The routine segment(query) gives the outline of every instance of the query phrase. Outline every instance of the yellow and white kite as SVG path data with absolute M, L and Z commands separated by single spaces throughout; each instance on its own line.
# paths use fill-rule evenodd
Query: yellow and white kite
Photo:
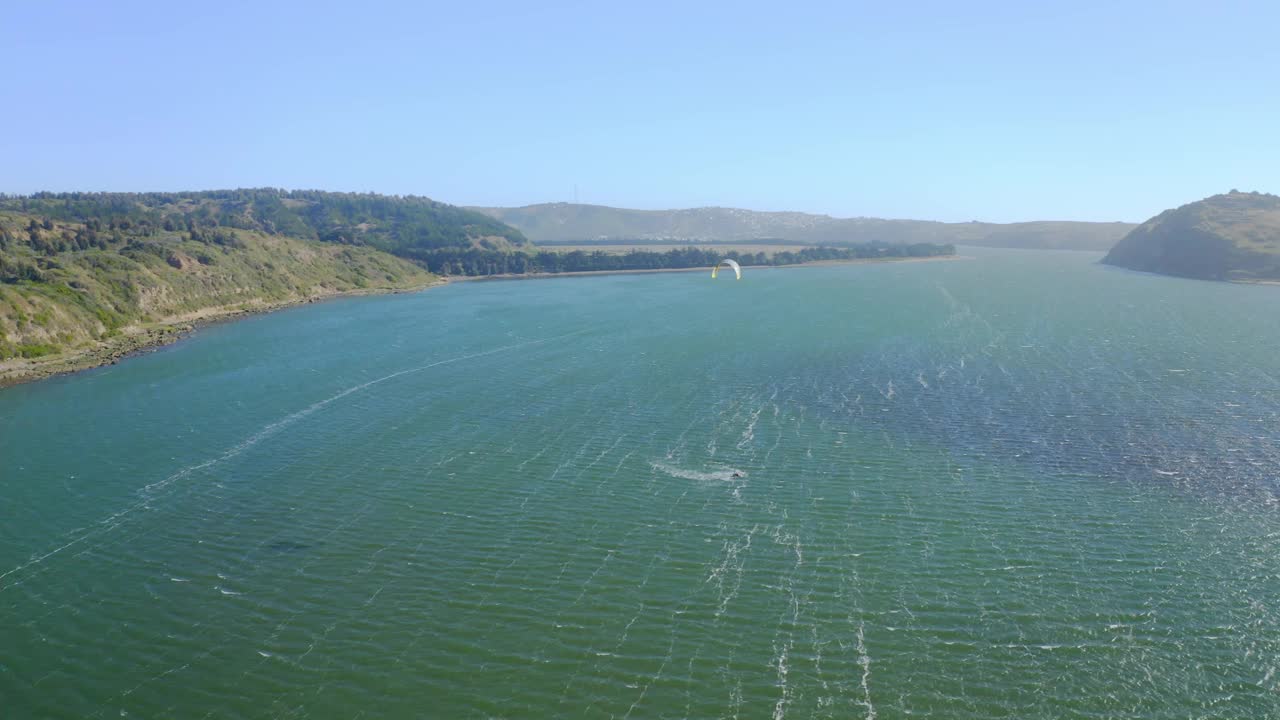
M 721 267 L 726 266 L 731 267 L 735 273 L 736 279 L 740 280 L 742 275 L 741 268 L 736 260 L 728 259 L 723 259 L 714 267 L 711 275 L 714 280 L 716 278 Z

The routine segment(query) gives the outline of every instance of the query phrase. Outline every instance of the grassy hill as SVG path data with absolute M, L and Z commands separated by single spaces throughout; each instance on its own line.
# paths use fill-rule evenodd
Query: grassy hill
M 555 242 L 588 244 L 602 240 L 669 242 L 736 242 L 766 239 L 809 245 L 948 243 L 1017 248 L 1106 250 L 1135 225 L 1127 223 L 1100 223 L 1048 221 L 1006 224 L 980 223 L 945 223 L 928 221 L 863 218 L 844 219 L 796 212 L 761 212 L 728 208 L 704 208 L 658 211 L 635 210 L 589 205 L 555 203 L 513 208 L 471 208 L 517 228 L 535 243 Z
M 1223 280 L 1280 280 L 1280 196 L 1234 190 L 1166 211 L 1142 224 L 1120 240 L 1104 259 L 1105 263 L 1137 270 L 1204 279 Z
M 423 266 L 397 256 L 446 249 L 462 251 L 504 251 L 531 247 L 522 234 L 486 216 L 423 198 L 263 189 L 182 193 L 111 194 L 79 193 L 0 197 L 0 384 L 20 377 L 105 362 L 129 350 L 163 341 L 176 324 L 349 292 L 394 290 L 424 287 L 435 279 Z
M 520 232 L 488 216 L 421 197 L 314 191 L 289 191 L 267 188 L 171 193 L 41 193 L 28 197 L 0 198 L 0 211 L 9 211 L 57 221 L 85 224 L 99 234 L 105 225 L 136 235 L 150 232 L 203 231 L 213 228 L 238 229 L 319 241 L 372 246 L 385 251 L 479 246 L 488 249 L 509 246 L 526 246 L 529 242 Z

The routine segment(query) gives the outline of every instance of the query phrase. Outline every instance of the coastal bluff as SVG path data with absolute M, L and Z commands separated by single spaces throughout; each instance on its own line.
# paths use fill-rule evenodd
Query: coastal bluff
M 1138 226 L 1121 239 L 1101 262 L 1129 269 L 1190 278 L 1231 281 L 1280 281 L 1280 196 L 1234 190 L 1160 213 Z

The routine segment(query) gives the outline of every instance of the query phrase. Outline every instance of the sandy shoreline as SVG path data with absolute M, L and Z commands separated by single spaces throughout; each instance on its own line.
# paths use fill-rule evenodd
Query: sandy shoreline
M 336 292 L 281 301 L 211 307 L 144 326 L 124 329 L 120 335 L 84 348 L 79 348 L 53 356 L 33 359 L 12 359 L 0 363 L 0 388 L 74 373 L 107 365 L 175 343 L 203 327 L 306 304 L 349 297 L 417 292 L 458 282 L 525 280 L 602 275 L 637 274 L 685 272 L 709 272 L 707 267 L 588 271 L 466 277 L 442 277 L 424 285 L 401 288 L 366 289 Z M 874 258 L 822 261 L 779 266 L 748 267 L 747 271 L 836 265 L 933 261 L 971 259 L 965 256 L 945 256 L 910 258 Z
M 548 279 L 563 277 L 572 277 L 606 275 L 701 272 L 710 274 L 710 267 L 699 267 L 686 268 L 628 269 L 588 271 L 573 271 L 554 273 L 541 272 L 537 273 L 448 277 L 446 282 L 477 282 L 515 280 Z M 845 260 L 825 260 L 785 265 L 745 266 L 744 273 L 768 270 L 838 265 L 878 264 L 924 262 L 975 259 L 971 256 L 955 255 L 944 256 L 871 258 L 864 258 Z

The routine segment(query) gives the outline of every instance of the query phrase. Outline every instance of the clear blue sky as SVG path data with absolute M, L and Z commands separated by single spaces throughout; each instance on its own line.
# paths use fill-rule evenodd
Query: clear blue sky
M 1155 2 L 859 3 L 471 2 L 11 2 L 0 21 L 0 52 L 8 101 L 0 120 L 0 190 L 167 190 L 262 186 L 420 194 L 456 204 L 514 205 L 573 200 L 625 207 L 662 208 L 706 205 L 945 220 L 1141 220 L 1160 210 L 1232 188 L 1280 192 L 1280 2 Z

